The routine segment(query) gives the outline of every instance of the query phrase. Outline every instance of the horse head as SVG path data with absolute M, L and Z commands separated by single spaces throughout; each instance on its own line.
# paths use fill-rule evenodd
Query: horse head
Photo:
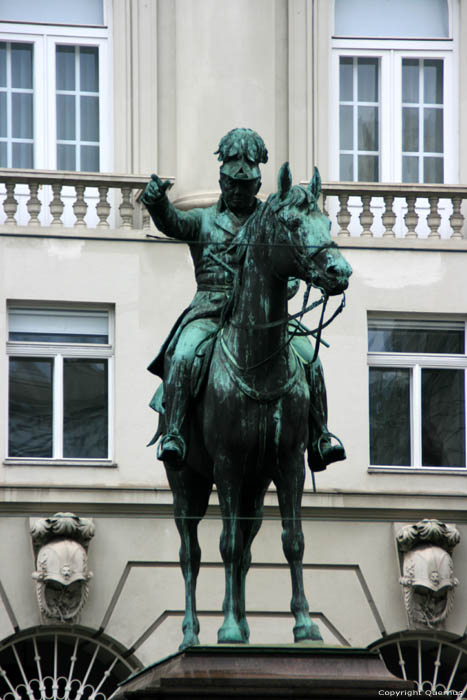
M 331 238 L 330 231 L 331 221 L 319 210 L 318 201 L 321 190 L 321 180 L 317 167 L 310 183 L 305 187 L 297 185 L 293 186 L 289 163 L 284 163 L 279 172 L 278 181 L 278 191 L 267 199 L 266 208 L 273 233 L 276 252 L 274 263 L 276 274 L 282 277 L 297 277 L 330 295 L 340 294 L 347 288 L 352 269 L 340 252 L 335 242 Z

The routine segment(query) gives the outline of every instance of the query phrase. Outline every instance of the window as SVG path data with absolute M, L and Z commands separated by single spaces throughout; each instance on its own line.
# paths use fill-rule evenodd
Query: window
M 406 320 L 369 318 L 368 325 L 369 400 L 370 422 L 370 464 L 377 466 L 408 467 L 439 467 L 466 468 L 465 391 L 467 362 L 464 321 Z
M 44 0 L 40 3 L 23 0 L 7 4 L 0 0 L 0 152 L 0 167 L 60 169 L 83 171 L 110 170 L 110 97 L 111 91 L 109 63 L 107 54 L 108 30 L 104 23 L 105 5 L 103 0 L 88 0 L 78 3 L 58 4 L 53 0 Z
M 456 182 L 457 172 L 454 117 L 455 93 L 453 77 L 454 38 L 447 0 L 394 0 L 375 3 L 369 0 L 335 0 L 335 33 L 333 40 L 335 99 L 337 120 L 335 130 L 337 138 L 333 139 L 331 161 L 339 164 L 332 177 L 345 181 L 368 181 L 440 183 Z
M 7 347 L 9 358 L 9 398 L 8 457 L 16 459 L 51 460 L 108 460 L 110 456 L 110 416 L 112 347 L 110 336 L 109 312 L 102 310 L 88 310 L 10 307 L 8 315 L 9 332 Z

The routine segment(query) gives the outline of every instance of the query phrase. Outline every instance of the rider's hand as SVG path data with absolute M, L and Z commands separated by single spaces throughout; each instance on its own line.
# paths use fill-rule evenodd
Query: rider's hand
M 166 191 L 173 185 L 169 180 L 163 181 L 155 174 L 151 174 L 151 180 L 146 187 L 141 200 L 146 204 L 150 205 L 155 204 L 165 197 Z

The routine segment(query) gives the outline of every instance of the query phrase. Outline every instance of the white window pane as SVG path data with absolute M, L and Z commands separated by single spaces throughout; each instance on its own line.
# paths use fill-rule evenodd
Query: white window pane
M 404 152 L 419 152 L 419 112 L 418 108 L 411 108 L 404 107 L 402 110 L 402 148 Z
M 402 64 L 402 101 L 405 103 L 418 103 L 419 99 L 419 71 L 420 65 L 418 59 L 403 59 Z
M 402 161 L 402 178 L 403 182 L 411 183 L 415 183 L 419 182 L 419 157 L 411 157 L 403 156 Z
M 76 145 L 61 144 L 57 144 L 57 168 L 60 170 L 76 170 Z
M 34 167 L 33 156 L 33 143 L 23 143 L 13 142 L 12 147 L 12 162 L 11 167 L 16 168 L 28 168 L 30 169 Z
M 340 71 L 339 75 L 340 85 L 340 101 L 353 101 L 353 59 L 350 57 L 340 57 Z
M 379 91 L 378 86 L 378 59 L 374 58 L 358 58 L 358 100 L 362 102 L 378 102 L 378 95 Z
M 82 311 L 66 310 L 24 309 L 14 308 L 9 310 L 8 316 L 9 320 L 9 340 L 33 340 L 39 342 L 64 342 L 108 343 L 108 313 L 104 311 Z M 46 338 L 46 340 L 38 341 L 38 336 Z M 65 339 L 56 340 L 60 337 Z
M 364 182 L 375 182 L 379 181 L 379 156 L 371 156 L 367 155 L 363 156 L 360 155 L 358 158 L 358 180 Z
M 62 140 L 75 140 L 76 136 L 76 100 L 74 95 L 67 95 L 57 94 L 57 139 Z
M 340 180 L 347 182 L 350 182 L 354 180 L 353 171 L 353 156 L 348 154 L 342 154 L 340 157 Z
M 0 137 L 7 137 L 7 96 L 6 92 L 0 92 Z
M 341 150 L 353 150 L 353 107 L 342 105 L 340 108 L 340 146 Z
M 76 48 L 73 46 L 57 46 L 56 51 L 56 90 L 75 90 L 75 63 Z
M 12 134 L 13 138 L 33 138 L 33 97 L 32 93 L 12 93 Z
M 81 141 L 90 141 L 99 142 L 99 97 L 81 96 L 80 101 L 80 106 L 81 112 L 80 116 L 81 120 Z
M 423 158 L 424 166 L 424 175 L 423 182 L 428 184 L 433 183 L 440 184 L 444 182 L 444 167 L 443 158 L 427 156 Z
M 335 0 L 335 34 L 339 36 L 360 37 L 374 37 L 441 38 L 449 36 L 449 10 L 447 0 Z
M 31 22 L 45 22 L 50 23 L 103 25 L 104 20 L 103 11 L 103 0 L 81 0 L 73 2 L 65 2 L 61 0 L 40 0 L 40 2 L 31 2 L 31 0 L 0 0 L 0 17 L 4 20 Z
M 98 172 L 100 168 L 99 161 L 99 148 L 94 146 L 81 146 L 81 170 L 87 172 Z
M 32 44 L 21 44 L 11 43 L 11 84 L 13 88 L 31 89 L 33 87 L 32 80 L 32 57 L 33 49 Z
M 98 92 L 99 88 L 99 77 L 98 54 L 98 47 L 80 47 L 80 90 L 83 92 Z
M 360 106 L 358 109 L 358 148 L 362 151 L 379 151 L 378 114 L 378 107 L 372 107 Z
M 0 87 L 6 87 L 7 81 L 7 74 L 6 53 L 7 51 L 5 42 L 0 42 Z
M 443 61 L 439 60 L 424 60 L 424 103 L 439 104 L 443 104 Z
M 441 109 L 433 108 L 424 108 L 424 151 L 434 153 L 443 153 L 443 112 Z

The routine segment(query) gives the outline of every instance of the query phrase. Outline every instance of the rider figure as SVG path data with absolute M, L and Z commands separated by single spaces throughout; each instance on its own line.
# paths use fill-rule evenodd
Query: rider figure
M 202 343 L 218 329 L 220 316 L 232 290 L 235 272 L 237 268 L 237 239 L 241 239 L 243 227 L 250 217 L 262 204 L 256 197 L 261 185 L 259 163 L 267 163 L 268 155 L 263 139 L 251 129 L 238 128 L 231 131 L 222 138 L 216 153 L 220 162 L 220 180 L 221 196 L 215 206 L 183 212 L 172 206 L 165 192 L 171 185 L 154 175 L 146 188 L 142 198 L 157 228 L 168 236 L 185 241 L 189 244 L 195 270 L 197 291 L 190 305 L 180 316 L 157 356 L 149 366 L 149 371 L 161 377 L 164 382 L 165 432 L 160 441 L 157 456 L 170 469 L 179 469 L 183 464 L 187 448 L 187 432 L 184 426 L 191 396 L 191 370 L 196 351 Z M 327 404 L 323 371 L 319 359 L 312 363 L 313 348 L 305 337 L 293 337 L 292 346 L 304 361 L 306 377 L 314 400 L 310 407 L 308 461 L 313 471 L 324 470 L 329 463 L 345 459 L 343 444 L 331 444 L 331 435 L 327 429 Z

